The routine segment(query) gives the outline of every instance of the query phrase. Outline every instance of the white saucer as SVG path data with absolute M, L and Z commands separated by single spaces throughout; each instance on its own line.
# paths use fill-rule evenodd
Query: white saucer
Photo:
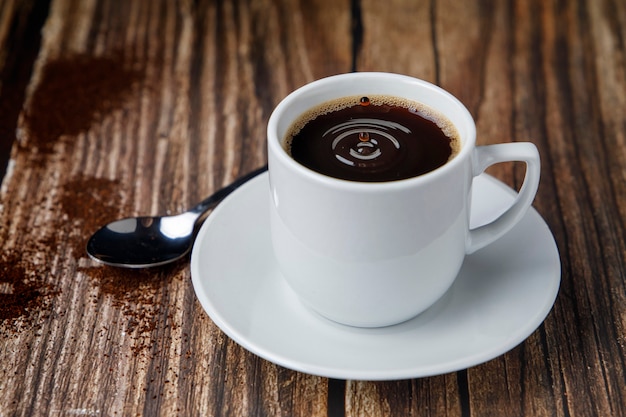
M 497 242 L 466 258 L 459 276 L 447 294 L 428 310 L 410 321 L 391 327 L 372 329 L 354 328 L 337 324 L 321 317 L 301 305 L 276 268 L 270 240 L 268 174 L 263 174 L 240 188 L 219 205 L 202 226 L 192 253 L 191 264 L 192 281 L 199 301 L 214 322 L 230 337 L 245 348 L 265 359 L 291 369 L 320 376 L 343 379 L 382 380 L 422 377 L 452 372 L 482 363 L 503 354 L 523 341 L 542 323 L 554 303 L 560 283 L 560 264 L 558 251 L 550 230 L 536 211 L 532 208 L 519 225 Z M 515 192 L 492 177 L 482 175 L 474 180 L 472 226 L 491 221 L 515 199 Z

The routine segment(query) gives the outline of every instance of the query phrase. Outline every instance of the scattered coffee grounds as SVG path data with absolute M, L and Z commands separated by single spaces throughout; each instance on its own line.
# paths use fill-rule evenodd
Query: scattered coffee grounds
M 70 233 L 70 243 L 77 257 L 84 255 L 87 240 L 91 234 L 104 225 L 119 218 L 122 213 L 130 211 L 130 207 L 124 206 L 120 192 L 120 181 L 86 176 L 79 176 L 64 184 L 60 200 L 61 209 L 66 216 L 68 221 L 74 225 L 75 233 Z
M 41 296 L 41 292 L 35 283 L 27 282 L 26 277 L 26 272 L 23 267 L 13 260 L 5 260 L 0 266 L 0 320 L 14 319 L 18 317 L 23 316 L 35 305 Z
M 49 269 L 56 254 L 52 248 L 67 248 L 77 261 L 69 267 L 86 277 L 95 289 L 91 302 L 98 304 L 104 301 L 119 309 L 125 320 L 122 326 L 133 338 L 133 353 L 151 352 L 155 344 L 155 333 L 165 326 L 172 327 L 173 313 L 170 309 L 170 289 L 172 280 L 185 278 L 186 259 L 160 269 L 140 270 L 127 270 L 82 262 L 86 256 L 85 245 L 91 233 L 103 225 L 122 216 L 132 214 L 132 207 L 124 204 L 123 185 L 119 180 L 78 175 L 62 184 L 55 198 L 55 226 L 59 233 L 44 237 L 38 242 L 28 242 L 19 250 L 28 252 L 23 259 L 39 258 L 37 265 L 22 260 L 21 254 L 1 256 L 0 263 L 0 328 L 8 332 L 20 331 L 16 323 L 44 317 L 51 308 L 50 303 L 57 291 L 49 284 L 54 280 Z M 37 163 L 54 151 L 56 143 L 60 141 L 70 145 L 72 139 L 92 128 L 112 112 L 121 108 L 144 77 L 144 68 L 129 63 L 122 52 L 115 52 L 102 57 L 86 55 L 73 55 L 52 60 L 43 67 L 29 101 L 22 114 L 23 127 L 18 152 L 30 152 L 36 157 L 30 161 Z M 70 153 L 72 148 L 66 146 L 65 151 Z M 36 204 L 32 208 L 45 206 Z
M 90 278 L 93 284 L 99 288 L 100 293 L 110 297 L 112 304 L 118 308 L 126 318 L 126 331 L 133 336 L 132 353 L 139 354 L 150 350 L 154 344 L 152 333 L 158 326 L 161 321 L 169 321 L 169 327 L 173 327 L 172 318 L 172 313 L 169 309 L 168 296 L 169 287 L 172 280 L 180 277 L 182 272 L 186 267 L 188 261 L 182 260 L 173 264 L 157 268 L 133 270 L 102 266 L 78 268 L 80 271 Z
M 81 54 L 58 58 L 47 63 L 43 69 L 38 83 L 24 114 L 25 129 L 29 140 L 22 147 L 36 146 L 39 152 L 45 154 L 52 152 L 55 143 L 61 136 L 72 137 L 86 131 L 95 123 L 101 121 L 104 116 L 114 110 L 122 107 L 137 82 L 143 78 L 144 73 L 143 69 L 125 65 L 123 53 L 115 52 L 106 56 L 98 57 Z
M 44 278 L 45 273 L 15 252 L 5 252 L 0 257 L 0 322 L 5 325 L 4 334 L 9 329 L 12 322 L 19 319 L 24 324 L 29 325 L 33 324 L 33 313 L 48 308 L 50 297 L 57 294 L 53 286 L 47 284 Z
M 100 265 L 81 267 L 77 270 L 90 279 L 92 285 L 100 290 L 93 301 L 98 302 L 97 298 L 103 295 L 109 298 L 109 302 L 120 310 L 126 319 L 125 326 L 128 333 L 133 335 L 132 351 L 137 354 L 149 351 L 154 344 L 152 333 L 163 319 L 171 321 L 168 310 L 167 294 L 170 282 L 184 270 L 188 262 L 184 260 L 174 264 L 155 269 L 131 270 Z M 78 176 L 63 185 L 63 191 L 60 196 L 60 206 L 64 215 L 65 228 L 69 224 L 72 228 L 68 242 L 73 249 L 77 257 L 85 256 L 86 241 L 93 232 L 105 224 L 131 212 L 131 208 L 123 204 L 120 181 L 86 176 Z

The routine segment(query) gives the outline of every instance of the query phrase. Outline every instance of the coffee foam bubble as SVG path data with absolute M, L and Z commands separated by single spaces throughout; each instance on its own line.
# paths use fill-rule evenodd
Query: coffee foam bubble
M 305 125 L 319 116 L 338 111 L 351 107 L 360 105 L 360 99 L 366 96 L 369 100 L 369 105 L 378 106 L 383 105 L 406 108 L 422 117 L 435 123 L 450 140 L 451 152 L 450 159 L 454 158 L 460 151 L 461 146 L 459 133 L 454 124 L 438 111 L 424 104 L 405 98 L 386 95 L 357 95 L 353 96 L 348 96 L 330 100 L 312 108 L 301 114 L 295 122 L 291 125 L 286 134 L 283 143 L 283 147 L 290 154 L 291 143 L 294 136 L 296 136 Z

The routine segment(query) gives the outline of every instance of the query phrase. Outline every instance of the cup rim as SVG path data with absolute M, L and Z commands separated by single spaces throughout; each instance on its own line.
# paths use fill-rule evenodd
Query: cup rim
M 385 72 L 354 72 L 335 75 L 319 79 L 304 85 L 287 95 L 275 108 L 270 116 L 267 127 L 268 152 L 277 158 L 296 173 L 316 182 L 344 189 L 359 189 L 376 191 L 382 189 L 389 190 L 408 187 L 432 181 L 463 163 L 475 147 L 476 133 L 475 123 L 469 111 L 459 99 L 439 86 L 424 80 L 405 75 Z M 288 108 L 301 98 L 321 87 L 325 87 L 334 83 L 363 82 L 370 80 L 382 80 L 398 83 L 402 83 L 407 86 L 413 85 L 438 95 L 454 106 L 460 117 L 464 122 L 464 133 L 461 133 L 459 126 L 453 122 L 461 137 L 461 149 L 455 157 L 441 166 L 427 173 L 409 178 L 391 181 L 371 182 L 364 182 L 348 180 L 333 177 L 320 173 L 302 165 L 289 156 L 282 143 L 284 138 L 278 136 L 278 125 L 280 119 Z M 434 109 L 450 119 L 449 115 L 439 108 Z M 322 103 L 321 101 L 309 104 L 308 109 Z M 338 93 L 337 97 L 329 97 L 327 101 L 346 95 Z M 270 162 L 270 179 L 271 177 L 271 157 Z M 413 98 L 409 100 L 421 102 Z M 362 94 L 355 92 L 354 96 Z

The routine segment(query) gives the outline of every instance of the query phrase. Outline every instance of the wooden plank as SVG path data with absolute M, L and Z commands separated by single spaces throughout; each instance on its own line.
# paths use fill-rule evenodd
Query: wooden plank
M 317 77 L 349 70 L 349 5 L 339 2 L 318 12 L 315 3 L 300 5 L 292 2 L 218 3 L 129 2 L 59 0 L 52 2 L 34 75 L 30 83 L 26 111 L 21 115 L 19 145 L 14 147 L 11 168 L 3 184 L 1 229 L 5 264 L 16 262 L 33 285 L 50 289 L 39 296 L 31 311 L 1 323 L 5 339 L 1 352 L 0 403 L 8 414 L 207 415 L 325 415 L 328 382 L 323 379 L 289 371 L 259 359 L 225 337 L 206 315 L 195 300 L 186 261 L 154 272 L 124 272 L 95 265 L 84 253 L 85 238 L 103 222 L 125 215 L 179 211 L 241 174 L 265 163 L 265 123 L 274 105 L 291 90 Z M 67 116 L 62 99 L 78 99 L 90 83 L 52 74 L 50 69 L 66 61 L 83 63 L 84 72 L 106 66 L 100 82 L 117 86 L 117 94 L 98 97 L 73 110 L 85 114 Z M 46 98 L 58 111 L 59 123 L 33 110 Z M 44 130 L 64 125 L 62 135 L 42 136 L 36 124 L 48 119 Z M 329 54 L 348 59 L 326 60 L 316 67 L 316 56 Z M 66 131 L 80 117 L 89 123 L 75 131 Z M 50 97 L 52 83 L 60 87 L 60 96 Z M 114 84 L 126 76 L 130 82 Z
M 563 256 L 563 287 L 555 308 L 544 325 L 519 347 L 504 356 L 467 371 L 468 404 L 462 398 L 463 383 L 452 384 L 451 390 L 439 389 L 462 403 L 447 414 L 431 409 L 427 401 L 411 404 L 411 396 L 380 396 L 381 385 L 361 384 L 350 397 L 354 403 L 347 406 L 360 411 L 365 397 L 379 397 L 377 415 L 392 415 L 393 407 L 421 415 L 620 415 L 626 411 L 624 368 L 624 209 L 623 152 L 626 88 L 624 76 L 624 7 L 613 2 L 467 2 L 462 5 L 448 1 L 374 4 L 363 1 L 363 44 L 358 69 L 402 72 L 435 82 L 455 94 L 476 118 L 479 144 L 529 140 L 538 145 L 543 158 L 543 179 L 535 205 L 551 226 Z M 493 167 L 489 172 L 514 187 L 520 186 L 524 168 L 512 164 Z M 429 386 L 430 377 L 421 382 Z

